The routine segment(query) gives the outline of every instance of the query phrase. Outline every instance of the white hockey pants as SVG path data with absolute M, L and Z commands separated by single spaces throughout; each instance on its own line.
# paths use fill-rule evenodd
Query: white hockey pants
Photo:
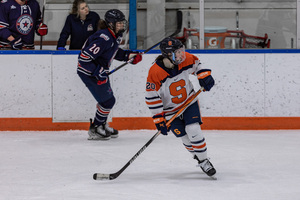
M 189 152 L 190 152 L 194 155 L 195 155 L 200 159 L 198 160 L 203 160 L 207 158 L 207 149 L 205 139 L 201 130 L 199 123 L 192 123 L 194 124 L 190 124 L 185 127 L 185 130 L 187 134 L 182 137 L 181 137 L 183 144 Z

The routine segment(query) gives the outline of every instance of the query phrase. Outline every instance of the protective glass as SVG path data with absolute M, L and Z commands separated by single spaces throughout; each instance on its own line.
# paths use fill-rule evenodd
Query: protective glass
M 178 49 L 173 52 L 172 53 L 171 60 L 172 58 L 173 64 L 177 65 L 183 62 L 186 58 L 185 52 L 185 48 L 183 45 L 183 47 Z

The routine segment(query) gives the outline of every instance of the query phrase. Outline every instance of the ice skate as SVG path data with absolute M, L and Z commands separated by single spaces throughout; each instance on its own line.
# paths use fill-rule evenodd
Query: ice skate
M 103 124 L 98 126 L 93 123 L 92 124 L 92 119 L 90 119 L 90 127 L 88 133 L 89 135 L 88 140 L 109 140 L 111 137 L 110 133 L 106 131 L 104 127 L 105 125 Z
M 112 139 L 113 138 L 117 138 L 118 136 L 118 130 L 115 129 L 111 127 L 106 123 L 104 123 L 104 126 L 106 133 L 110 135 Z
M 218 179 L 214 176 L 216 173 L 216 171 L 214 167 L 211 162 L 207 159 L 202 160 L 200 161 L 197 156 L 193 156 L 195 157 L 193 158 L 197 160 L 200 167 L 203 171 L 206 174 L 210 177 L 214 179 Z

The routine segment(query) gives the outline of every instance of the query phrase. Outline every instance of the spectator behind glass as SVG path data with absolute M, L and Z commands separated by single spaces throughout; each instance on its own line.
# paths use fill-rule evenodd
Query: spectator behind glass
M 39 3 L 35 0 L 2 0 L 0 3 L 0 49 L 11 49 L 15 50 L 28 49 L 34 49 L 34 40 L 35 32 L 40 36 L 46 35 L 48 31 L 47 25 L 42 23 L 41 14 Z
M 61 32 L 60 37 L 58 41 L 57 48 L 57 50 L 66 50 L 65 46 L 69 36 L 71 36 L 70 41 L 70 45 L 69 49 L 72 50 L 81 49 L 83 45 L 87 38 L 97 31 L 98 21 L 99 23 L 100 18 L 98 14 L 94 12 L 89 10 L 89 8 L 87 4 L 84 0 L 74 0 L 73 4 L 72 9 L 66 20 L 65 24 Z

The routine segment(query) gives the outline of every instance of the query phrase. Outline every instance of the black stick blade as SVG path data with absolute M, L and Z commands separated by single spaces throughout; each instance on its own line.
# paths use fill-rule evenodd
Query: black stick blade
M 114 174 L 106 174 L 100 173 L 96 173 L 93 175 L 93 179 L 96 180 L 112 180 L 116 178 L 118 176 Z
M 93 175 L 93 179 L 96 180 L 110 180 L 110 178 L 109 174 L 106 174 L 96 173 Z

